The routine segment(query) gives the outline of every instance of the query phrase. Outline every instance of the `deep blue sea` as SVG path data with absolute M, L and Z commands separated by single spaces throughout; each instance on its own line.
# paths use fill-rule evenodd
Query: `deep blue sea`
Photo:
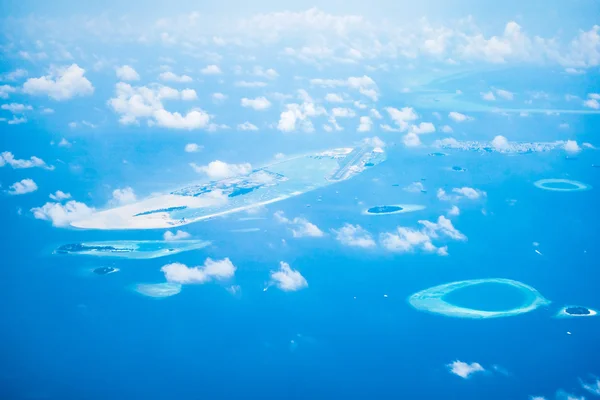
M 574 304 L 599 309 L 600 255 L 600 167 L 600 151 L 586 151 L 569 158 L 563 150 L 520 155 L 447 150 L 448 157 L 429 157 L 430 148 L 412 149 L 389 145 L 387 161 L 350 180 L 265 207 L 256 214 L 234 214 L 184 227 L 195 238 L 213 241 L 206 249 L 147 260 L 52 255 L 52 250 L 61 244 L 93 240 L 160 239 L 163 231 L 87 231 L 54 228 L 32 217 L 28 209 L 41 203 L 5 197 L 0 208 L 2 224 L 0 363 L 0 398 L 5 399 L 392 399 L 470 399 L 515 400 L 535 395 L 551 397 L 559 389 L 582 394 L 578 378 L 600 374 L 600 318 L 553 318 L 562 306 Z M 406 301 L 413 292 L 457 280 L 506 277 L 532 286 L 553 303 L 526 314 L 497 319 L 463 319 L 417 311 Z M 443 257 L 419 251 L 403 254 L 342 246 L 331 230 L 348 223 L 360 225 L 376 237 L 399 226 L 418 227 L 418 220 L 435 220 L 452 206 L 436 199 L 437 188 L 474 187 L 488 192 L 484 200 L 458 202 L 462 214 L 451 218 L 455 227 L 468 237 L 468 241 L 447 241 L 449 256 Z M 200 266 L 206 258 L 229 258 L 238 267 L 233 280 L 185 286 L 179 294 L 162 300 L 143 296 L 133 291 L 134 284 L 164 282 L 161 266 L 174 262 Z M 122 179 L 148 193 L 185 182 L 186 176 L 177 176 L 172 183 L 159 165 L 145 166 L 129 171 L 127 165 L 113 164 L 112 180 Z M 309 287 L 300 291 L 263 290 L 280 261 L 285 261 L 305 276 Z M 290 217 L 303 216 L 327 233 L 324 238 L 293 238 L 287 227 L 273 220 L 273 213 L 280 210 Z M 568 178 L 592 185 L 591 191 L 556 192 L 537 189 L 532 183 L 545 178 Z M 361 212 L 370 206 L 407 203 L 426 205 L 426 210 L 386 216 L 367 216 Z M 80 197 L 108 183 L 98 166 L 75 177 Z M 447 365 L 456 360 L 479 363 L 487 370 L 466 380 L 449 373 Z M 498 308 L 497 300 L 484 299 L 486 293 L 475 291 L 468 304 Z M 512 135 L 511 140 L 539 140 L 540 127 L 530 123 L 537 136 L 525 128 Z M 580 117 L 587 134 L 598 133 L 597 117 Z M 114 159 L 136 154 L 123 138 Z M 428 193 L 411 193 L 402 189 L 414 181 L 421 181 Z M 102 276 L 90 272 L 101 265 L 119 268 L 120 272 Z M 93 138 L 80 140 L 92 160 L 101 150 L 92 148 Z M 238 284 L 241 290 L 233 295 L 225 288 Z M 452 166 L 463 166 L 464 172 L 452 171 Z M 168 148 L 156 156 L 167 159 Z M 294 148 L 293 138 L 288 140 L 288 150 Z M 239 232 L 253 227 L 259 231 Z

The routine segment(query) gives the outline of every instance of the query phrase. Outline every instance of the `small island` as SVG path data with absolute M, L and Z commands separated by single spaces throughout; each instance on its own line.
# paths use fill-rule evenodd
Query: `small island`
M 412 212 L 421 210 L 426 207 L 422 205 L 410 204 L 396 204 L 394 205 L 385 205 L 375 206 L 367 209 L 363 211 L 363 215 L 369 215 L 374 216 L 395 214 Z
M 597 311 L 586 307 L 580 306 L 576 306 L 572 305 L 564 307 L 557 313 L 556 317 L 560 318 L 575 317 L 588 317 L 597 315 Z

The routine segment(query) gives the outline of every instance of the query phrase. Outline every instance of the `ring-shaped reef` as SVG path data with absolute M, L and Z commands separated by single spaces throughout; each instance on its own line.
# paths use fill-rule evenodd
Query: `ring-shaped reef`
M 423 205 L 411 204 L 398 204 L 394 205 L 375 206 L 367 209 L 363 211 L 363 214 L 368 215 L 385 215 L 405 213 L 423 210 L 423 209 L 427 208 Z
M 541 189 L 552 191 L 566 192 L 577 191 L 583 191 L 592 189 L 592 186 L 581 182 L 572 180 L 564 179 L 543 179 L 535 182 L 534 183 L 535 186 Z
M 566 306 L 560 309 L 556 316 L 558 318 L 566 318 L 577 317 L 575 318 L 597 316 L 597 311 L 590 308 L 580 306 L 576 306 L 570 305 L 571 306 Z
M 166 282 L 165 283 L 147 284 L 136 284 L 133 288 L 136 292 L 142 295 L 155 298 L 164 298 L 172 296 L 180 293 L 182 288 L 181 284 Z
M 479 319 L 488 318 L 509 317 L 529 312 L 534 310 L 541 306 L 550 305 L 550 301 L 544 298 L 537 290 L 532 287 L 520 282 L 508 279 L 496 278 L 484 279 L 468 280 L 453 282 L 429 288 L 416 293 L 409 297 L 409 302 L 414 308 L 424 311 L 453 317 Z M 444 299 L 449 294 L 460 289 L 482 284 L 487 284 L 489 283 L 501 284 L 508 285 L 521 291 L 525 298 L 522 304 L 517 307 L 505 310 L 490 311 L 464 307 L 454 305 Z

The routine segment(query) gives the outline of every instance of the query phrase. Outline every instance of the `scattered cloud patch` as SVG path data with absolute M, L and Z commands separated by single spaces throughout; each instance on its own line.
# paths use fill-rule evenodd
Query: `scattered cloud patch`
M 70 199 L 71 197 L 70 193 L 66 193 L 59 190 L 57 190 L 54 194 L 50 194 L 49 196 L 52 200 L 59 201 L 59 202 L 63 200 Z
M 510 146 L 508 141 L 506 137 L 499 135 L 495 136 L 491 143 L 493 148 L 497 151 L 502 152 L 509 150 Z
M 456 375 L 462 378 L 467 379 L 473 374 L 485 371 L 485 369 L 478 363 L 474 362 L 470 364 L 457 360 L 447 365 L 451 373 Z
M 218 75 L 222 74 L 222 72 L 219 66 L 214 64 L 212 65 L 208 65 L 202 69 L 201 70 L 200 72 L 204 75 Z
M 271 272 L 271 283 L 280 289 L 284 291 L 296 291 L 308 287 L 308 283 L 298 270 L 292 269 L 288 263 L 281 261 L 279 269 Z
M 29 105 L 19 104 L 21 103 L 11 103 L 9 104 L 4 104 L 0 106 L 1 110 L 6 110 L 14 114 L 21 114 L 25 112 L 25 111 L 29 111 L 33 109 L 33 107 Z
M 33 192 L 38 189 L 37 184 L 31 179 L 23 179 L 22 181 L 16 182 L 9 187 L 8 193 L 12 195 L 21 195 Z
M 137 199 L 133 189 L 130 187 L 124 187 L 126 188 L 115 189 L 112 193 L 112 197 L 111 202 L 112 204 L 121 205 L 129 204 L 135 202 Z
M 473 118 L 461 113 L 452 111 L 448 115 L 448 117 L 454 121 L 459 123 L 462 122 L 473 120 Z
M 164 240 L 167 241 L 174 241 L 187 239 L 191 237 L 191 235 L 187 232 L 180 230 L 178 230 L 174 233 L 170 231 L 166 231 L 163 235 Z
M 564 146 L 565 151 L 572 154 L 575 154 L 581 151 L 581 148 L 576 141 L 572 140 L 567 140 Z
M 359 225 L 354 225 L 346 223 L 340 228 L 336 230 L 331 230 L 334 234 L 337 241 L 346 246 L 354 247 L 367 248 L 372 248 L 376 246 L 376 242 L 374 240 L 371 234 Z
M 263 97 L 258 97 L 254 99 L 244 98 L 241 99 L 241 106 L 251 108 L 258 111 L 265 110 L 266 110 L 271 107 L 271 103 L 267 98 Z
M 0 153 L 0 167 L 7 165 L 11 166 L 14 169 L 22 169 L 38 167 L 48 170 L 54 170 L 55 166 L 47 165 L 44 160 L 35 156 L 31 156 L 29 160 L 25 159 L 16 159 L 11 152 L 4 152 Z
M 247 121 L 245 122 L 237 125 L 237 129 L 241 131 L 257 131 L 258 129 L 259 128 L 255 125 Z
M 184 150 L 186 152 L 190 153 L 194 153 L 199 151 L 204 147 L 195 143 L 189 143 L 185 145 Z
M 201 284 L 209 282 L 213 280 L 224 280 L 232 278 L 235 274 L 236 268 L 229 258 L 221 260 L 214 260 L 207 258 L 202 266 L 189 267 L 181 263 L 174 263 L 163 266 L 161 270 L 164 274 L 167 281 L 172 283 L 187 284 Z
M 36 219 L 46 220 L 51 222 L 53 226 L 60 227 L 68 226 L 71 222 L 83 219 L 91 215 L 96 210 L 93 208 L 89 208 L 86 204 L 72 200 L 64 204 L 59 203 L 47 202 L 41 207 L 32 208 L 31 211 Z
M 361 116 L 359 122 L 359 127 L 356 129 L 360 132 L 367 132 L 371 130 L 373 124 L 371 118 L 367 116 Z
M 122 81 L 136 81 L 140 79 L 139 75 L 134 68 L 128 65 L 122 65 L 124 66 L 117 67 L 116 70 L 116 77 Z
M 306 219 L 301 217 L 296 217 L 292 219 L 287 218 L 282 211 L 277 211 L 274 215 L 277 222 L 282 223 L 288 225 L 292 232 L 293 237 L 297 238 L 306 237 L 321 237 L 325 234 L 314 224 L 310 222 Z
M 84 76 L 86 70 L 73 63 L 70 67 L 53 68 L 48 75 L 37 78 L 29 78 L 23 85 L 23 91 L 28 94 L 33 95 L 46 95 L 53 99 L 58 101 L 67 100 L 77 96 L 87 96 L 93 94 L 94 88 L 91 82 Z
M 252 170 L 252 166 L 248 163 L 236 164 L 230 164 L 223 162 L 219 160 L 211 161 L 207 166 L 199 166 L 194 163 L 189 164 L 195 171 L 206 175 L 212 179 L 221 179 L 233 176 L 249 174 Z
M 171 71 L 165 71 L 159 75 L 159 79 L 165 82 L 185 83 L 192 82 L 193 80 L 190 76 L 186 75 L 178 75 L 176 74 Z

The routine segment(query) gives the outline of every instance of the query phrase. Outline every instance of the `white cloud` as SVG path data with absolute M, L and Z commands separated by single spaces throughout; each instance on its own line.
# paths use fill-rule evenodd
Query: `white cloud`
M 363 138 L 362 142 L 373 147 L 382 149 L 382 148 L 386 146 L 386 143 L 378 137 L 374 136 L 374 137 Z
M 413 182 L 403 189 L 405 190 L 405 191 L 413 193 L 416 193 L 425 191 L 425 188 L 422 182 Z
M 15 81 L 27 76 L 28 72 L 24 69 L 20 69 L 20 68 L 10 72 L 0 75 L 0 81 Z
M 252 75 L 264 78 L 273 79 L 277 78 L 279 75 L 276 70 L 272 68 L 264 69 L 265 68 L 259 66 L 255 66 L 252 71 Z
M 600 100 L 600 94 L 598 93 L 589 93 L 588 96 L 589 98 L 597 100 Z
M 474 119 L 473 118 L 461 113 L 457 112 L 450 112 L 448 115 L 449 118 L 456 122 L 462 122 L 470 120 Z
M 453 205 L 449 211 L 446 213 L 450 216 L 456 216 L 460 215 L 460 208 L 455 205 Z
M 70 193 L 66 193 L 59 190 L 57 190 L 54 194 L 50 194 L 49 196 L 52 200 L 59 201 L 65 200 L 71 198 L 71 197 Z
M 35 182 L 31 179 L 24 179 L 10 186 L 9 194 L 14 195 L 20 195 L 30 193 L 36 191 L 38 188 Z
M 584 106 L 590 108 L 597 110 L 600 109 L 600 103 L 597 99 L 592 98 L 585 100 L 583 103 Z
M 133 189 L 130 187 L 126 187 L 121 189 L 115 189 L 112 193 L 112 198 L 111 202 L 114 204 L 121 205 L 129 204 L 135 202 L 137 199 Z
M 237 129 L 241 131 L 257 131 L 258 129 L 259 128 L 255 125 L 247 121 L 245 122 L 237 125 Z
M 487 196 L 486 192 L 481 190 L 468 187 L 464 187 L 460 188 L 456 188 L 452 189 L 453 195 L 447 194 L 445 190 L 440 188 L 437 192 L 437 196 L 439 200 L 444 201 L 457 201 L 463 198 L 466 198 L 472 200 L 476 200 Z
M 216 92 L 211 95 L 213 102 L 217 103 L 218 104 L 224 102 L 227 98 L 227 96 L 226 95 L 222 93 Z
M 53 226 L 60 227 L 69 225 L 71 222 L 86 218 L 92 214 L 95 210 L 82 203 L 72 200 L 64 204 L 48 202 L 41 207 L 33 208 L 31 209 L 36 219 L 46 220 L 51 221 Z
M 280 289 L 284 291 L 296 291 L 308 287 L 308 284 L 305 278 L 301 275 L 299 271 L 292 269 L 288 263 L 281 261 L 279 270 L 271 272 L 271 283 L 278 287 Z
M 383 118 L 382 116 L 377 109 L 371 109 L 370 111 L 370 115 L 374 118 L 378 119 L 382 119 Z
M 514 98 L 514 94 L 511 92 L 506 90 L 500 89 L 496 89 L 495 91 L 497 96 L 498 96 L 506 100 L 513 100 Z
M 416 147 L 421 145 L 421 141 L 419 137 L 416 133 L 410 132 L 402 137 L 403 141 L 403 142 L 406 147 Z
M 332 109 L 332 113 L 333 117 L 338 117 L 342 118 L 351 117 L 357 116 L 353 109 L 347 108 L 342 108 L 338 107 Z
M 506 137 L 499 135 L 495 136 L 491 143 L 493 148 L 497 151 L 502 152 L 507 151 L 509 148 L 509 143 Z
M 565 72 L 568 74 L 576 75 L 585 74 L 585 71 L 580 69 L 573 68 L 569 67 L 571 68 L 565 68 Z
M 223 73 L 219 67 L 219 66 L 212 64 L 214 65 L 208 65 L 200 71 L 203 75 L 218 75 Z
M 189 164 L 196 172 L 206 174 L 209 178 L 214 179 L 220 179 L 240 175 L 244 175 L 248 174 L 252 171 L 252 167 L 250 163 L 236 164 L 229 164 L 218 160 L 210 162 L 207 166 L 199 166 L 194 163 Z
M 200 151 L 200 150 L 204 147 L 195 143 L 188 143 L 187 145 L 186 143 L 185 149 L 184 147 L 185 152 L 192 153 Z
M 181 96 L 181 99 L 185 101 L 196 100 L 198 97 L 196 91 L 193 89 L 185 89 L 180 92 Z
M 359 225 L 354 225 L 346 223 L 346 224 L 337 230 L 331 230 L 335 235 L 336 240 L 337 240 L 344 245 L 348 246 L 366 248 L 371 248 L 377 246 L 371 234 Z
M 186 75 L 178 75 L 170 71 L 165 71 L 159 75 L 159 79 L 166 82 L 170 82 L 185 83 L 193 81 L 193 80 L 190 76 Z
M 577 153 L 581 151 L 581 147 L 578 145 L 576 141 L 572 140 L 567 140 L 564 146 L 565 151 L 569 153 L 573 154 Z
M 233 84 L 238 87 L 249 88 L 261 88 L 267 86 L 267 82 L 257 81 L 237 81 Z
M 164 240 L 167 241 L 174 241 L 186 239 L 190 238 L 191 236 L 189 233 L 181 230 L 177 230 L 176 233 L 174 233 L 170 231 L 166 231 L 163 235 Z
M 163 266 L 161 270 L 164 274 L 167 281 L 172 283 L 189 284 L 201 284 L 206 283 L 212 280 L 224 280 L 233 278 L 236 268 L 229 258 L 221 260 L 213 260 L 207 257 L 203 266 L 189 267 L 180 263 L 174 263 Z
M 373 79 L 366 75 L 361 76 L 363 77 L 350 77 L 346 80 L 334 79 L 311 79 L 310 81 L 311 85 L 324 87 L 325 88 L 342 87 L 346 87 L 357 90 L 363 95 L 369 98 L 373 101 L 378 101 L 378 89 L 377 85 Z
M 266 110 L 271 107 L 271 103 L 267 98 L 263 97 L 258 97 L 254 99 L 244 98 L 241 99 L 241 106 L 243 107 L 247 107 L 252 108 L 255 110 Z
M 209 127 L 210 117 L 207 113 L 200 109 L 191 109 L 187 114 L 183 115 L 177 112 L 172 113 L 164 109 L 163 101 L 168 100 L 181 99 L 188 100 L 195 95 L 195 91 L 188 89 L 180 91 L 166 86 L 158 85 L 135 87 L 123 82 L 116 83 L 116 96 L 108 100 L 108 103 L 115 112 L 121 115 L 119 122 L 122 124 L 137 124 L 139 119 L 146 118 L 150 125 L 156 124 L 163 127 L 177 129 L 185 129 L 189 130 Z
M 123 81 L 136 81 L 140 79 L 139 75 L 134 68 L 128 65 L 122 65 L 124 66 L 117 67 L 116 70 L 116 74 L 117 78 Z
M 59 147 L 71 147 L 72 144 L 66 139 L 64 138 L 62 138 L 60 142 L 58 144 Z
M 485 370 L 480 364 L 475 362 L 470 364 L 457 360 L 446 366 L 449 368 L 450 372 L 460 377 L 465 379 L 469 378 L 472 374 L 485 371 Z
M 0 85 L 0 98 L 2 99 L 6 99 L 8 98 L 10 93 L 14 93 L 18 90 L 17 89 L 9 85 Z
M 391 107 L 384 108 L 398 127 L 399 127 L 401 131 L 406 131 L 409 127 L 408 122 L 413 121 L 419 118 L 418 114 L 417 114 L 413 108 L 409 107 L 405 107 L 399 110 L 395 108 Z
M 433 123 L 427 122 L 422 122 L 418 125 L 411 125 L 410 130 L 410 132 L 417 134 L 425 134 L 432 133 L 436 131 L 436 129 Z
M 362 116 L 361 118 L 360 116 L 359 126 L 357 130 L 360 132 L 367 132 L 371 130 L 373 124 L 371 118 L 367 116 Z
M 482 92 L 480 93 L 483 100 L 490 101 L 495 101 L 496 99 L 494 94 L 492 94 L 494 93 L 490 91 L 488 92 Z
M 0 155 L 0 167 L 7 165 L 11 166 L 14 169 L 21 169 L 37 167 L 43 168 L 49 170 L 53 170 L 55 166 L 50 166 L 46 164 L 43 160 L 35 156 L 31 156 L 29 160 L 23 159 L 15 159 L 13 154 L 10 152 L 2 152 Z
M 449 125 L 445 125 L 441 128 L 442 132 L 447 133 L 452 133 L 453 131 L 452 127 L 448 126 Z
M 328 93 L 327 95 L 326 93 L 325 99 L 327 102 L 336 103 L 340 103 L 344 102 L 344 101 L 343 97 L 338 94 L 334 93 Z
M 11 125 L 15 125 L 22 124 L 27 122 L 27 119 L 24 117 L 18 117 L 14 115 L 12 119 L 7 121 L 8 124 Z M 0 120 L 4 120 L 6 119 L 2 119 Z
M 24 111 L 28 111 L 33 109 L 32 106 L 18 103 L 11 103 L 9 104 L 4 104 L 0 106 L 1 109 L 9 111 L 14 114 L 20 114 L 24 112 Z
M 297 238 L 306 237 L 321 237 L 325 234 L 314 224 L 310 222 L 306 219 L 301 217 L 296 217 L 290 220 L 286 217 L 282 211 L 279 211 L 274 214 L 276 221 L 288 225 L 292 231 L 293 237 Z
M 85 96 L 90 95 L 94 92 L 94 88 L 91 82 L 84 76 L 85 70 L 81 68 L 75 63 L 68 67 L 56 68 L 52 69 L 48 75 L 38 78 L 29 78 L 23 85 L 23 91 L 28 94 L 35 95 L 47 95 L 51 98 L 58 101 L 67 100 L 76 96 Z
M 285 105 L 287 110 L 281 113 L 277 128 L 281 131 L 286 132 L 291 132 L 299 128 L 306 132 L 314 132 L 314 127 L 310 118 L 326 114 L 326 110 L 322 107 L 315 105 L 309 95 L 304 91 L 300 91 L 300 98 L 304 101 L 301 104 L 293 103 Z

